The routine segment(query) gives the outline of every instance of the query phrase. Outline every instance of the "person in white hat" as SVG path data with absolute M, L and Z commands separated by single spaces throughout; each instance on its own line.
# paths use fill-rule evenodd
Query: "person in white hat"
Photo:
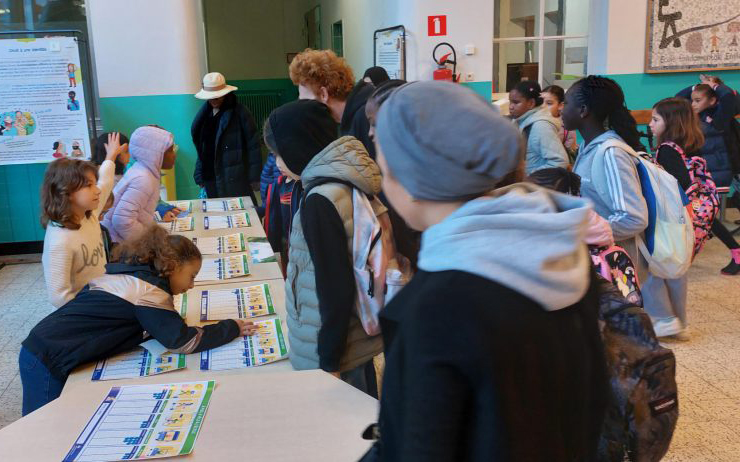
M 224 76 L 216 71 L 204 76 L 201 90 L 196 93 L 194 97 L 206 101 L 195 117 L 191 129 L 192 138 L 198 154 L 194 175 L 195 182 L 205 190 L 207 197 L 231 197 L 250 196 L 256 205 L 253 185 L 258 185 L 261 168 L 261 155 L 259 133 L 253 117 L 249 110 L 237 101 L 235 93 L 237 87 L 227 84 Z

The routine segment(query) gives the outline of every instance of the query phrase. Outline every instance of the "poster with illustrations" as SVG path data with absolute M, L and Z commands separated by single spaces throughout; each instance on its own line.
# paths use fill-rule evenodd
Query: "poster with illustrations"
M 85 101 L 87 97 L 82 84 L 78 44 L 74 37 L 53 37 L 49 38 L 0 39 L 0 165 L 50 162 L 56 159 L 65 157 L 89 159 L 91 154 Z
M 245 210 L 243 198 L 231 198 L 233 199 L 220 200 L 222 199 L 204 200 L 202 202 L 202 212 L 217 212 L 234 211 Z
M 92 377 L 93 381 L 122 379 L 127 378 L 144 377 L 173 371 L 186 368 L 186 354 L 167 353 L 154 357 L 146 348 L 138 347 L 130 351 L 122 353 L 116 355 L 97 362 Z
M 216 281 L 248 276 L 250 273 L 246 254 L 238 255 L 221 258 L 203 258 L 201 269 L 195 279 L 196 282 L 212 281 Z
M 646 73 L 652 73 L 709 70 L 740 69 L 740 0 L 717 0 L 706 2 L 694 0 L 648 0 L 648 13 L 646 59 Z
M 193 382 L 113 387 L 93 415 L 70 450 L 64 458 L 64 462 L 138 460 L 169 457 L 190 454 L 193 450 L 215 387 L 215 381 L 199 381 Z
M 288 352 L 280 319 L 275 318 L 270 320 L 255 322 L 258 330 L 253 336 L 238 337 L 230 343 L 217 348 L 201 352 L 201 364 L 200 369 L 214 371 L 259 366 L 287 358 Z
M 256 317 L 275 314 L 275 310 L 269 286 L 267 283 L 256 285 L 231 289 L 204 290 L 201 294 L 201 312 L 200 321 L 213 321 L 229 319 L 248 319 Z
M 243 233 L 230 234 L 230 235 L 214 237 L 194 237 L 193 241 L 196 245 L 202 254 L 209 255 L 243 252 L 247 250 L 245 241 L 245 237 Z
M 250 227 L 251 223 L 247 212 L 238 213 L 230 215 L 210 216 L 204 216 L 204 229 L 209 230 L 226 229 L 235 228 Z

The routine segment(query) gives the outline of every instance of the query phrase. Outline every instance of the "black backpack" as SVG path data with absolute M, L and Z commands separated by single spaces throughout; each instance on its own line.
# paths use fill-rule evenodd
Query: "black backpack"
M 678 417 L 678 400 L 675 376 L 676 360 L 672 351 L 660 345 L 655 335 L 650 318 L 643 309 L 627 301 L 615 286 L 605 281 L 600 281 L 599 317 L 610 385 L 610 395 L 598 449 L 599 461 L 633 461 L 646 462 L 659 461 L 668 450 Z

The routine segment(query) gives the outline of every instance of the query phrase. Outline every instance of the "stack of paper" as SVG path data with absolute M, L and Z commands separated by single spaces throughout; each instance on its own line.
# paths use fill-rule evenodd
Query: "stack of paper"
M 268 284 L 261 284 L 242 288 L 207 290 L 201 293 L 201 321 L 212 321 L 228 319 L 246 319 L 261 316 L 276 314 Z
M 193 241 L 196 245 L 202 254 L 219 254 L 243 252 L 247 250 L 245 241 L 245 237 L 243 233 L 230 234 L 230 235 L 214 237 L 197 237 L 193 238 Z
M 236 214 L 219 216 L 204 216 L 204 230 L 224 229 L 248 227 L 251 226 L 250 220 L 248 214 L 244 212 Z
M 266 321 L 254 322 L 258 327 L 258 332 L 252 336 L 237 337 L 234 341 L 217 348 L 201 352 L 201 370 L 222 370 L 257 366 L 277 361 L 287 357 L 288 351 L 282 330 L 280 319 L 271 319 Z
M 201 270 L 194 280 L 199 282 L 206 281 L 213 281 L 229 279 L 246 276 L 250 274 L 246 255 L 238 255 L 219 258 L 209 258 L 203 259 Z
M 240 198 L 233 198 L 235 199 L 219 200 L 202 200 L 202 212 L 220 212 L 231 211 L 244 210 L 244 201 Z

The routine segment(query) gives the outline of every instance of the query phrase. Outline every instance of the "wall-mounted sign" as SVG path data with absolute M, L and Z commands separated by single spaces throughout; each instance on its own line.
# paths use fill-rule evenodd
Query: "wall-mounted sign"
M 385 69 L 391 79 L 406 79 L 406 63 L 405 26 L 396 26 L 389 28 L 374 31 L 374 65 L 382 67 Z
M 438 15 L 436 16 L 428 16 L 428 36 L 447 36 L 447 24 L 446 15 Z

